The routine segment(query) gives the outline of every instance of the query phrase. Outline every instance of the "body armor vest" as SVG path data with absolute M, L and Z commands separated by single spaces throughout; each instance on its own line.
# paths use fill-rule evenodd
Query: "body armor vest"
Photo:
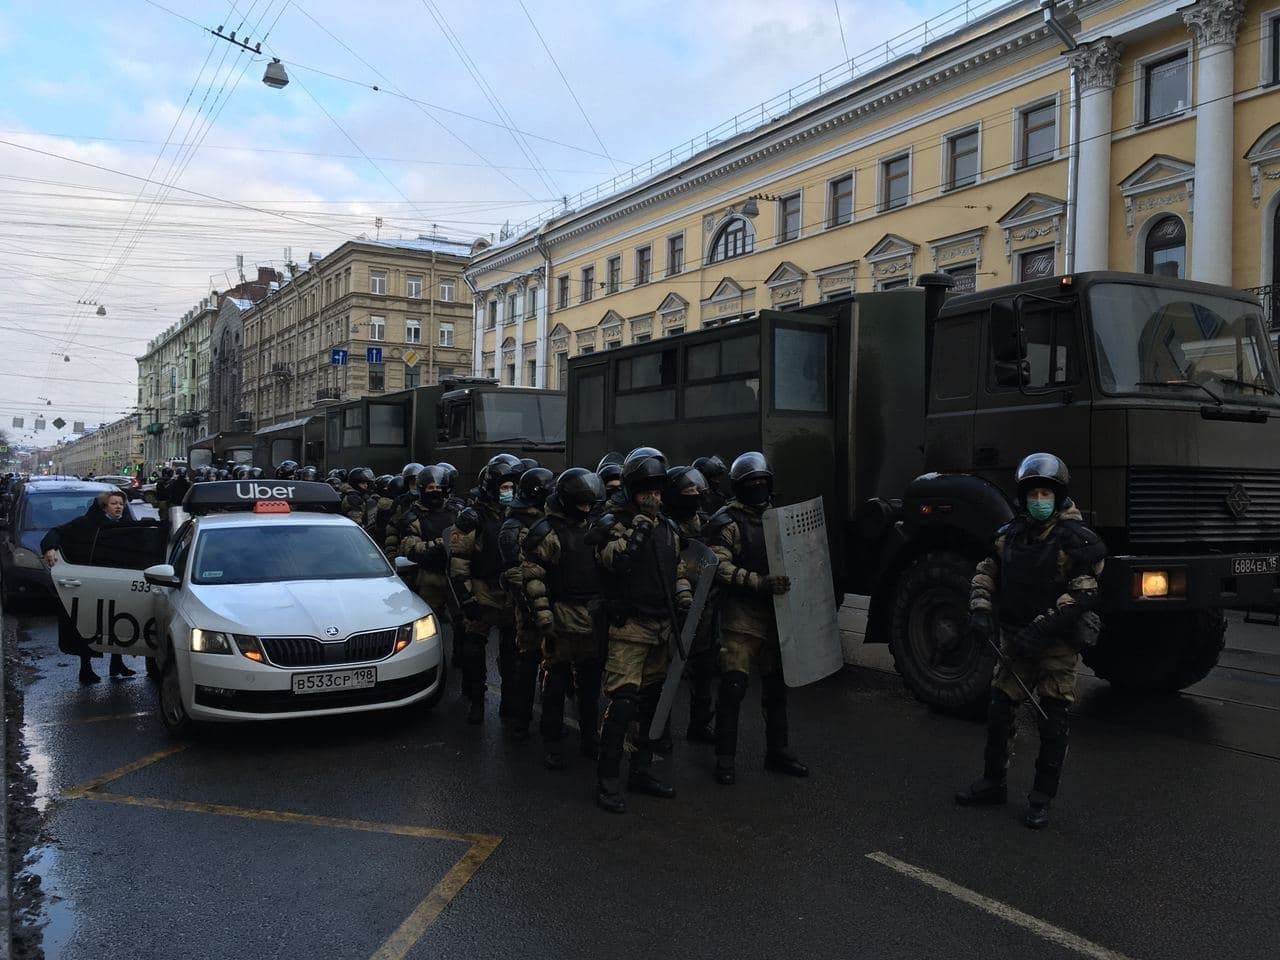
M 739 567 L 763 576 L 768 574 L 768 561 L 761 517 L 736 508 L 729 508 L 728 513 L 738 527 L 740 532 L 739 555 L 736 560 Z
M 548 519 L 560 542 L 560 561 L 556 568 L 548 570 L 548 585 L 552 602 L 585 602 L 600 596 L 602 590 L 600 571 L 595 559 L 595 551 L 586 541 L 591 528 L 589 523 L 571 524 L 561 518 L 552 516 Z
M 676 574 L 676 548 L 675 535 L 670 526 L 664 521 L 655 526 L 635 556 L 630 570 L 623 576 L 618 578 L 624 600 L 629 611 L 647 617 L 668 618 L 672 615 Z
M 1057 599 L 1063 591 L 1058 568 L 1060 548 L 1057 528 L 1043 540 L 1034 540 L 1025 527 L 1019 526 L 1009 532 L 1006 539 L 1001 564 L 999 591 L 999 617 L 1002 625 L 1016 629 L 1031 623 L 1037 616 L 1055 607 Z
M 498 579 L 504 567 L 499 546 L 499 536 L 503 519 L 485 507 L 479 505 L 475 510 L 480 522 L 476 533 L 478 550 L 473 554 L 471 561 L 471 577 L 475 579 L 492 581 Z

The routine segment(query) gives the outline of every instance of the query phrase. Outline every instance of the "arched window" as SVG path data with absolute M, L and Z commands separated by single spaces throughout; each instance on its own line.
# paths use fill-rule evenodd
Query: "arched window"
M 715 263 L 753 253 L 754 246 L 754 231 L 749 221 L 741 217 L 733 217 L 723 224 L 715 235 L 710 250 L 709 263 Z
M 1153 224 L 1146 234 L 1144 272 L 1148 274 L 1179 278 L 1186 277 L 1186 240 L 1185 227 L 1181 219 L 1175 216 L 1164 216 Z

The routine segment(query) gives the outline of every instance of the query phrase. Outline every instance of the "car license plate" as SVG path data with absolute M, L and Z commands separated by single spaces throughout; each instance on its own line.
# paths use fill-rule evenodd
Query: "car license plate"
M 370 688 L 375 686 L 377 678 L 376 668 L 368 667 L 349 670 L 311 673 L 297 673 L 292 675 L 292 691 L 296 694 L 308 694 Z
M 1239 576 L 1244 575 L 1273 575 L 1280 571 L 1280 557 L 1274 556 L 1262 556 L 1260 557 L 1241 557 L 1233 558 L 1232 565 L 1233 575 Z

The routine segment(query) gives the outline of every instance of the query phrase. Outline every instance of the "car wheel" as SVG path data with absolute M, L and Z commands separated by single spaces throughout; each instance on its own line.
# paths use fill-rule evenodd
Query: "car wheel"
M 158 687 L 159 708 L 161 720 L 167 732 L 172 736 L 179 738 L 191 737 L 195 731 L 195 725 L 187 713 L 183 704 L 180 684 L 175 659 L 171 654 L 161 669 Z

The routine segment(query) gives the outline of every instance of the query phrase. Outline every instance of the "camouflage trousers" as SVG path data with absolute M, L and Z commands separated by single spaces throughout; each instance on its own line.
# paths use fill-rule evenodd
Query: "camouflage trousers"
M 1027 698 L 1018 682 L 1018 678 L 1040 698 L 1049 698 L 1073 704 L 1080 656 L 1076 649 L 1064 643 L 1055 643 L 1037 656 L 1029 658 L 1014 655 L 1006 642 L 1001 646 L 1006 659 L 996 664 L 991 689 L 998 691 L 1014 704 L 1024 703 Z
M 665 679 L 670 663 L 670 648 L 671 630 L 669 621 L 643 618 L 631 618 L 622 628 L 610 624 L 608 648 L 604 669 L 604 690 L 609 696 L 628 686 L 637 690 L 655 686 L 660 687 Z
M 781 657 L 779 639 L 775 630 L 771 630 L 769 636 L 765 637 L 739 632 L 722 626 L 720 638 L 719 661 L 721 673 L 736 672 L 749 674 L 751 665 L 755 665 L 762 677 L 781 671 Z

